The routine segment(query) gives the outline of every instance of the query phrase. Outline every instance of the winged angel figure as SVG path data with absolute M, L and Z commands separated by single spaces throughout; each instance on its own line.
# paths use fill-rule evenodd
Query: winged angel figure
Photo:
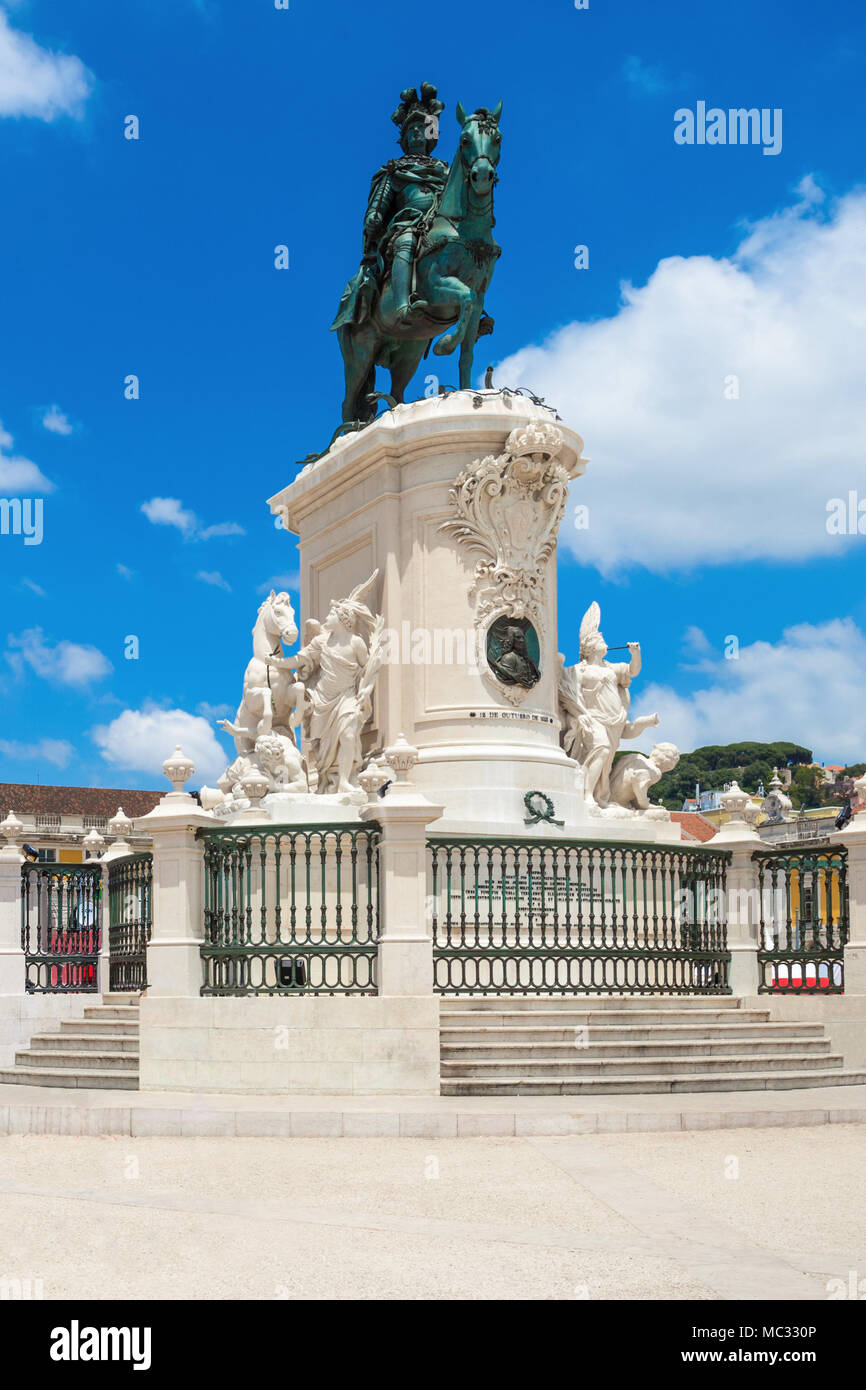
M 301 722 L 304 753 L 318 774 L 317 793 L 347 793 L 356 790 L 353 780 L 362 763 L 361 734 L 371 714 L 373 687 L 387 650 L 383 638 L 384 618 L 373 614 L 362 600 L 369 594 L 379 574 L 378 568 L 367 581 L 357 586 L 346 599 L 333 601 L 323 623 L 308 618 L 304 628 L 304 644 L 293 658 L 268 657 L 268 664 L 280 669 L 293 669 L 305 689 Z

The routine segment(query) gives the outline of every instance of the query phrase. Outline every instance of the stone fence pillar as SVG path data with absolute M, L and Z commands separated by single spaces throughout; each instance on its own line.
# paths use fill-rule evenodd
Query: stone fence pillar
M 846 995 L 866 995 L 866 810 L 861 810 L 838 835 L 831 837 L 832 843 L 847 849 L 847 876 L 849 915 L 849 938 L 844 950 L 844 987 Z
M 21 925 L 21 867 L 25 860 L 20 848 L 20 835 L 25 827 L 11 812 L 0 825 L 4 843 L 0 851 L 0 997 L 20 997 L 24 995 L 25 969 Z
M 723 807 L 732 817 L 720 829 L 712 842 L 712 846 L 731 851 L 732 858 L 727 870 L 726 891 L 727 936 L 731 959 L 729 982 L 732 994 L 741 997 L 755 996 L 758 992 L 759 974 L 757 955 L 759 947 L 760 917 L 758 866 L 752 861 L 752 853 L 762 845 L 759 835 L 745 817 L 751 814 L 751 799 L 734 784 L 722 797 Z
M 384 798 L 377 797 L 361 809 L 361 819 L 378 821 L 383 828 L 379 851 L 380 933 L 378 951 L 378 992 L 380 996 L 430 996 L 433 992 L 433 948 L 427 897 L 427 826 L 442 815 L 443 807 L 433 804 L 416 789 L 407 774 L 417 761 L 418 750 L 409 746 L 401 734 L 394 745 L 385 750 L 384 756 L 395 777 Z
M 150 813 L 135 822 L 153 838 L 152 934 L 148 949 L 148 995 L 162 997 L 199 997 L 203 978 L 200 951 L 204 934 L 203 909 L 203 851 L 195 831 L 201 826 L 214 826 L 213 817 L 202 810 L 193 797 L 181 790 L 195 769 L 178 747 L 162 768 L 174 787 Z

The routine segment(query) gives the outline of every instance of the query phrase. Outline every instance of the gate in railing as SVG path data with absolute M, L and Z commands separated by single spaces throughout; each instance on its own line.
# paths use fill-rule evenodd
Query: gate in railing
M 363 826 L 333 825 L 240 827 L 222 830 L 200 829 L 197 834 L 204 842 L 205 901 L 204 916 L 205 942 L 201 950 L 205 973 L 203 995 L 328 993 L 376 994 L 376 965 L 379 922 L 378 873 L 379 826 L 369 823 Z
M 565 994 L 570 993 L 729 994 L 725 901 L 726 870 L 731 852 L 616 843 L 434 837 L 430 841 L 435 991 L 450 994 Z
M 844 993 L 844 948 L 848 938 L 847 849 L 834 846 L 825 848 L 791 847 L 755 851 L 752 858 L 757 866 L 760 911 L 759 972 L 759 992 Z
M 98 989 L 98 970 L 102 922 L 102 878 L 100 865 L 86 863 L 81 865 L 28 864 L 22 865 L 22 947 L 25 957 L 25 990 L 29 993 L 95 993 Z
M 143 991 L 147 986 L 147 949 L 152 927 L 152 854 L 137 853 L 109 862 L 108 874 L 110 980 L 109 987 L 112 992 Z

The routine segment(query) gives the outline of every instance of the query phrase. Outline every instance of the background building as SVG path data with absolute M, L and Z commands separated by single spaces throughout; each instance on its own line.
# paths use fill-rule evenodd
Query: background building
M 105 837 L 108 820 L 121 808 L 132 819 L 148 814 L 160 799 L 161 792 L 126 789 L 0 783 L 0 819 L 12 810 L 24 825 L 23 840 L 38 851 L 39 859 L 44 862 L 79 863 L 89 856 L 83 844 L 86 835 L 93 829 Z M 150 836 L 134 833 L 127 838 L 134 849 L 145 848 L 150 845 Z

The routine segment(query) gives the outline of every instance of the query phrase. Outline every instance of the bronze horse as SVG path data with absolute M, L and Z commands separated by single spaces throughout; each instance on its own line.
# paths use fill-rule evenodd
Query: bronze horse
M 337 330 L 345 371 L 344 422 L 370 421 L 376 415 L 375 366 L 391 370 L 391 396 L 397 404 L 403 401 L 405 389 L 435 337 L 444 329 L 449 329 L 432 347 L 436 355 L 448 355 L 460 345 L 459 388 L 469 388 L 476 338 L 492 331 L 493 321 L 484 313 L 484 299 L 501 249 L 493 239 L 493 194 L 501 142 L 499 123 L 502 101 L 492 111 L 482 107 L 468 116 L 459 102 L 455 111 L 462 133 L 442 197 L 423 235 L 415 270 L 417 296 L 426 306 L 413 311 L 406 322 L 395 324 L 395 302 L 389 277 L 385 279 L 370 315 L 360 324 L 342 324 Z

